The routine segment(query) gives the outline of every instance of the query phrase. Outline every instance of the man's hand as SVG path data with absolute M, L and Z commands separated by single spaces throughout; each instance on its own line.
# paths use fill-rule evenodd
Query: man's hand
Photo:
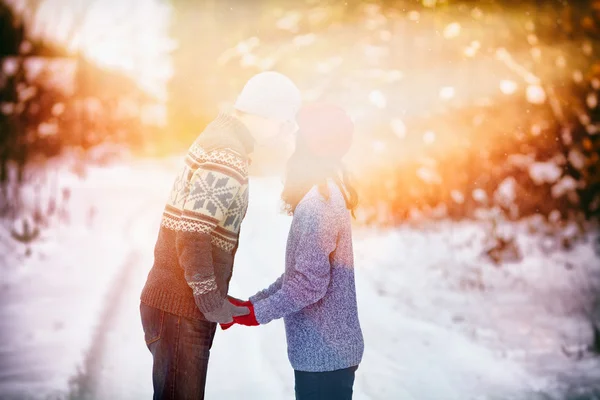
M 251 312 L 248 307 L 240 306 L 233 305 L 228 299 L 225 299 L 221 307 L 217 308 L 217 309 L 207 313 L 204 313 L 204 317 L 209 321 L 222 324 L 227 324 L 233 322 L 234 317 L 247 315 Z
M 234 316 L 233 321 L 228 323 L 220 323 L 222 329 L 224 330 L 228 329 L 235 324 L 238 324 L 248 326 L 258 326 L 259 324 L 256 318 L 253 304 L 249 301 L 243 303 L 248 305 L 242 308 L 248 308 L 249 312 L 243 315 L 238 315 Z

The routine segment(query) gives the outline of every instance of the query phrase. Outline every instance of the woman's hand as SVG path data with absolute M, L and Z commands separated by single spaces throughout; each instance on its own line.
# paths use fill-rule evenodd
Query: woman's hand
M 256 319 L 254 308 L 253 304 L 249 301 L 244 301 L 234 298 L 229 297 L 229 302 L 234 306 L 246 308 L 250 311 L 244 315 L 237 315 L 233 316 L 233 321 L 228 323 L 220 323 L 222 329 L 225 330 L 236 324 L 248 326 L 258 326 L 259 324 Z
M 244 301 L 231 296 L 227 296 L 229 302 L 235 306 L 242 307 L 248 307 L 253 304 L 248 300 Z

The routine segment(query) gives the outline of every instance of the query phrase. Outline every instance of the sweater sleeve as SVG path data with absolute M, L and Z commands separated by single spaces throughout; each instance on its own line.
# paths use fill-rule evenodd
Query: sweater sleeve
M 319 198 L 312 198 L 297 208 L 295 216 L 297 227 L 293 239 L 296 246 L 292 268 L 288 268 L 285 275 L 281 281 L 281 288 L 267 298 L 257 301 L 254 305 L 257 321 L 261 324 L 265 324 L 275 319 L 279 319 L 296 312 L 322 299 L 327 291 L 330 280 L 330 254 L 335 250 L 337 239 L 337 231 L 335 222 L 329 214 L 327 204 Z
M 270 296 L 276 292 L 281 289 L 284 275 L 282 274 L 279 278 L 268 287 L 258 292 L 254 295 L 249 298 L 249 301 L 253 303 L 253 304 L 260 300 L 262 300 Z
M 224 221 L 227 211 L 240 190 L 242 183 L 216 164 L 205 164 L 196 170 L 190 181 L 189 190 L 183 207 L 182 220 L 182 230 L 177 233 L 176 244 L 179 262 L 185 272 L 185 278 L 193 293 L 196 305 L 202 313 L 210 312 L 221 306 L 225 298 L 218 288 L 212 258 L 212 233 L 218 225 Z

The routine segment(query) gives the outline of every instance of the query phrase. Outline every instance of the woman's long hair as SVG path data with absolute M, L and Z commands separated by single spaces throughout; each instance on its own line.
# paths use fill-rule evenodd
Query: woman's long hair
M 295 151 L 287 163 L 286 173 L 282 198 L 286 212 L 290 215 L 293 215 L 297 206 L 304 196 L 316 185 L 323 196 L 328 200 L 330 195 L 327 183 L 327 179 L 332 179 L 338 186 L 344 197 L 347 207 L 351 212 L 352 216 L 355 217 L 354 212 L 358 204 L 358 195 L 352 184 L 350 175 L 341 162 L 337 160 L 316 156 L 309 151 L 300 136 L 297 136 Z

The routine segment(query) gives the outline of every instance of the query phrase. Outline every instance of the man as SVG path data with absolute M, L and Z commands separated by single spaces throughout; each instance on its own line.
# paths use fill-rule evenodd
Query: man
M 222 114 L 208 126 L 189 149 L 183 168 L 176 179 L 164 211 L 155 251 L 155 260 L 142 293 L 140 308 L 146 343 L 153 357 L 153 375 L 154 399 L 203 399 L 210 350 L 217 324 L 233 322 L 233 317 L 248 314 L 248 308 L 234 306 L 227 299 L 228 287 L 238 243 L 240 225 L 245 215 L 248 203 L 248 173 L 249 157 L 256 141 L 263 141 L 279 134 L 292 126 L 301 102 L 299 90 L 289 78 L 276 72 L 263 72 L 248 80 L 237 100 L 232 114 Z

